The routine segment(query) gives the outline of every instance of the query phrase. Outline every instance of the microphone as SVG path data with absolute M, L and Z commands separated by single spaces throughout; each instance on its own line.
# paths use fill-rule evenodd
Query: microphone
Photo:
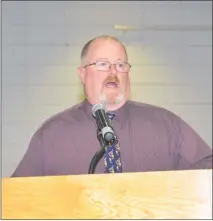
M 92 108 L 92 113 L 96 120 L 96 123 L 98 128 L 101 133 L 104 140 L 108 143 L 113 143 L 115 139 L 115 135 L 114 130 L 110 123 L 105 111 L 104 106 L 101 104 L 94 104 Z

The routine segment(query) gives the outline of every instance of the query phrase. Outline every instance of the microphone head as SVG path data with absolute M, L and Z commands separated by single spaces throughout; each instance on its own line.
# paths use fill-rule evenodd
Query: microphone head
M 105 111 L 105 109 L 103 104 L 97 104 L 93 105 L 92 109 L 92 113 L 95 118 L 95 113 L 96 111 L 101 109 Z

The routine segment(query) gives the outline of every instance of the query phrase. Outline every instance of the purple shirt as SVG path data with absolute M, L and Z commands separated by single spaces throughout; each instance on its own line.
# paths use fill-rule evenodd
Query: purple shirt
M 125 105 L 115 112 L 116 116 L 113 120 L 113 127 L 119 140 L 121 152 L 121 157 L 123 172 L 163 171 L 170 170 L 197 169 L 212 169 L 212 150 L 190 126 L 174 114 L 169 111 L 162 108 L 136 102 L 128 101 Z M 90 162 L 93 156 L 100 146 L 96 136 L 96 124 L 91 112 L 92 105 L 86 100 L 79 104 L 74 106 L 54 116 L 46 121 L 35 133 L 32 138 L 28 149 L 19 165 L 13 174 L 12 177 L 35 176 L 62 175 L 83 174 L 87 174 Z M 102 157 L 96 168 L 96 173 L 104 173 L 104 163 Z

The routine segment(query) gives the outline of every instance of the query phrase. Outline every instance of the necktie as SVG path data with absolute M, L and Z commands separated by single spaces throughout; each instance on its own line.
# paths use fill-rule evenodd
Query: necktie
M 120 153 L 120 149 L 118 141 L 116 136 L 116 138 L 113 144 L 106 145 L 105 150 L 104 159 L 105 173 L 121 173 L 122 171 L 122 167 Z M 110 123 L 116 114 L 111 113 L 107 113 Z

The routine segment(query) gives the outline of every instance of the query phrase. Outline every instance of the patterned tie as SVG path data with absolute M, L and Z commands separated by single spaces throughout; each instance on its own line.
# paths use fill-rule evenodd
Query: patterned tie
M 117 138 L 118 137 L 114 137 L 116 138 L 113 144 L 111 146 L 110 144 L 105 147 L 104 162 L 105 169 L 105 173 L 121 173 L 122 171 L 122 167 L 120 155 L 120 149 L 119 144 Z M 113 118 L 114 118 L 115 114 L 111 113 L 107 113 L 107 115 L 109 119 L 110 123 Z

